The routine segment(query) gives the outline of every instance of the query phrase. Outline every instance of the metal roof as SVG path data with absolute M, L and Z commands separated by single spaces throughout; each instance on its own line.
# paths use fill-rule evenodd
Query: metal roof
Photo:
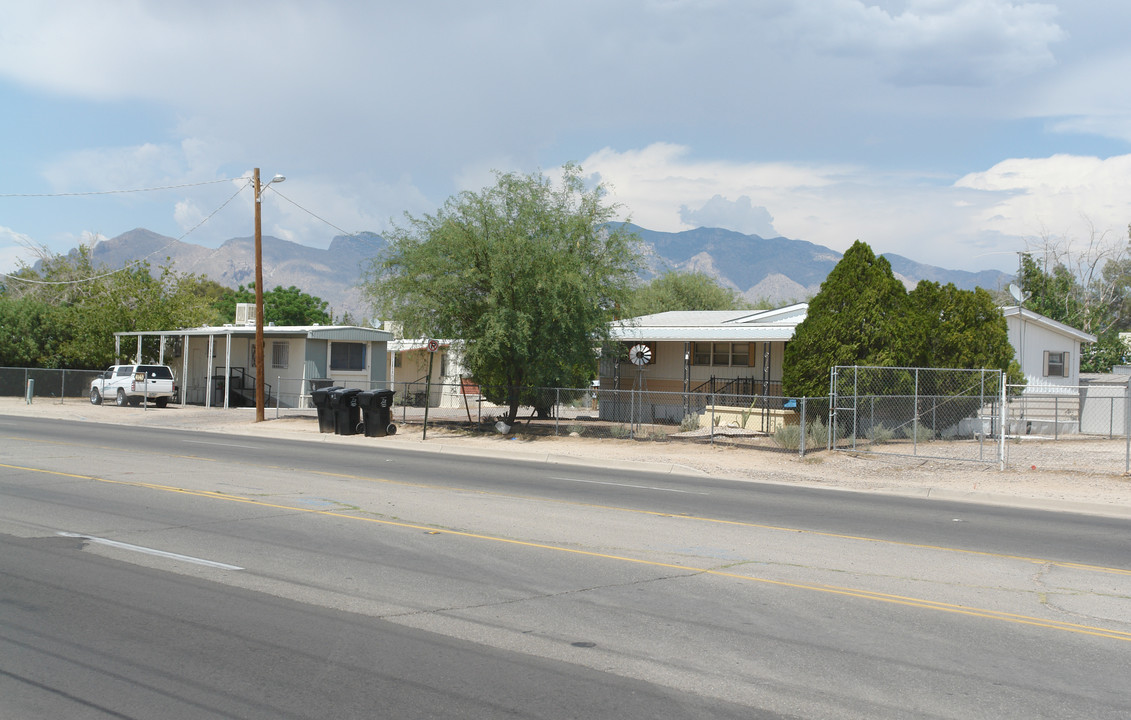
M 300 326 L 287 326 L 265 325 L 263 329 L 264 336 L 279 337 L 304 337 L 310 339 L 368 342 L 388 342 L 394 339 L 392 333 L 383 330 L 354 326 L 324 326 L 320 325 Z M 205 326 L 196 328 L 160 331 L 134 331 L 113 333 L 118 337 L 157 336 L 208 336 L 212 335 L 239 336 L 254 336 L 256 332 L 255 325 L 229 325 L 219 326 Z
M 1097 341 L 1096 336 L 1061 323 L 1031 310 L 1023 309 L 1018 305 L 1001 307 L 1001 312 L 1006 318 L 1015 317 L 1023 318 L 1024 322 L 1031 322 L 1052 331 L 1072 338 L 1081 342 L 1088 342 L 1093 343 Z
M 796 327 L 806 316 L 808 304 L 802 303 L 771 310 L 755 311 L 674 311 L 642 316 L 614 323 L 611 329 L 612 339 L 629 341 L 644 340 L 669 341 L 783 341 L 791 339 Z

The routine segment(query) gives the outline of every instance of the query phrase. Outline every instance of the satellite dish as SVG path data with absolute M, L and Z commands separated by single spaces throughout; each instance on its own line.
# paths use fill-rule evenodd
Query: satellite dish
M 1024 302 L 1028 297 L 1022 293 L 1021 288 L 1017 285 L 1012 282 L 1009 286 L 1009 291 L 1012 297 L 1019 303 Z
M 630 348 L 629 353 L 629 357 L 632 363 L 638 366 L 642 366 L 651 363 L 652 351 L 646 344 L 637 344 Z

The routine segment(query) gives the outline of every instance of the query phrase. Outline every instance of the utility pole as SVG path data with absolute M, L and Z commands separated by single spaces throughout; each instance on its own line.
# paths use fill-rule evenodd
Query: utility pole
M 262 238 L 260 170 L 257 166 L 253 171 L 253 179 L 255 195 L 254 210 L 255 294 L 255 321 L 256 325 L 255 342 L 255 367 L 256 409 L 255 422 L 264 422 L 265 416 L 264 371 L 265 373 L 263 327 L 264 321 L 262 258 Z

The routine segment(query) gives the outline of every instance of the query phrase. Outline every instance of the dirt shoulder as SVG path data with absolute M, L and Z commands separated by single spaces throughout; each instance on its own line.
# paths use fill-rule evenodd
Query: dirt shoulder
M 1004 472 L 995 465 L 890 455 L 823 451 L 800 458 L 795 453 L 720 446 L 703 441 L 644 441 L 574 437 L 485 436 L 430 427 L 425 441 L 421 425 L 400 425 L 395 436 L 375 438 L 320 433 L 314 411 L 296 411 L 276 419 L 274 410 L 268 410 L 266 422 L 256 424 L 254 409 L 212 409 L 172 406 L 162 409 L 90 405 L 81 399 L 55 400 L 39 397 L 30 405 L 21 398 L 0 397 L 0 415 L 57 418 L 85 422 L 151 426 L 187 430 L 281 437 L 372 446 L 378 453 L 383 446 L 427 452 L 506 456 L 550 463 L 641 468 L 689 476 L 704 475 L 743 480 L 926 497 L 949 500 L 1042 508 L 1131 518 L 1131 479 L 1123 474 L 1096 470 L 1122 466 L 1106 456 L 1123 457 L 1125 440 L 1085 440 L 1027 441 L 1024 464 L 1012 463 Z M 1091 461 L 1103 454 L 1104 462 Z

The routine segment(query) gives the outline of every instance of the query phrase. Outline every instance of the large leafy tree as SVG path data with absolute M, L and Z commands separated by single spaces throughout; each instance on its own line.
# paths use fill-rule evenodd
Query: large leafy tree
M 535 394 L 536 387 L 581 387 L 593 377 L 596 366 L 595 349 L 608 339 L 609 323 L 627 300 L 640 262 L 633 235 L 619 225 L 610 225 L 617 207 L 606 203 L 604 186 L 586 189 L 580 167 L 567 165 L 557 186 L 541 174 L 497 174 L 495 186 L 451 197 L 435 215 L 407 216 L 407 224 L 384 235 L 388 246 L 370 270 L 366 288 L 381 316 L 403 323 L 406 334 L 458 339 L 464 342 L 464 361 L 490 401 L 507 405 L 506 422 L 513 423 L 521 404 L 544 405 Z
M 828 275 L 809 304 L 806 319 L 798 325 L 791 341 L 786 345 L 783 363 L 783 391 L 790 396 L 820 397 L 829 394 L 829 369 L 838 365 L 894 366 L 900 358 L 906 324 L 904 320 L 905 288 L 894 275 L 889 262 L 881 256 L 877 257 L 866 243 L 857 240 Z
M 284 287 L 278 286 L 274 290 L 264 291 L 264 322 L 280 325 L 300 325 L 329 324 L 332 318 L 327 310 L 329 304 L 320 298 L 303 292 L 295 286 Z M 234 322 L 236 303 L 255 303 L 255 282 L 246 287 L 241 284 L 236 290 L 226 289 L 215 302 L 214 307 L 225 322 Z
M 624 315 L 630 317 L 670 311 L 731 310 L 749 309 L 754 306 L 734 290 L 720 285 L 716 279 L 702 272 L 687 272 L 669 271 L 651 280 L 634 292 Z
M 89 247 L 84 245 L 67 255 L 45 254 L 37 268 L 24 267 L 15 273 L 0 296 L 0 363 L 45 368 L 103 368 L 116 360 L 114 333 L 123 331 L 162 330 L 196 326 L 213 320 L 215 316 L 207 296 L 208 281 L 193 275 L 180 275 L 164 265 L 155 277 L 148 263 L 143 262 L 115 271 L 94 265 Z
M 1009 341 L 1006 321 L 992 295 L 984 289 L 961 290 L 951 283 L 944 286 L 932 281 L 921 281 L 907 296 L 906 324 L 907 342 L 904 346 L 902 364 L 911 367 L 979 369 L 998 369 L 1008 372 L 1008 382 L 1015 384 L 1023 382 L 1019 366 L 1014 357 L 1014 350 Z

